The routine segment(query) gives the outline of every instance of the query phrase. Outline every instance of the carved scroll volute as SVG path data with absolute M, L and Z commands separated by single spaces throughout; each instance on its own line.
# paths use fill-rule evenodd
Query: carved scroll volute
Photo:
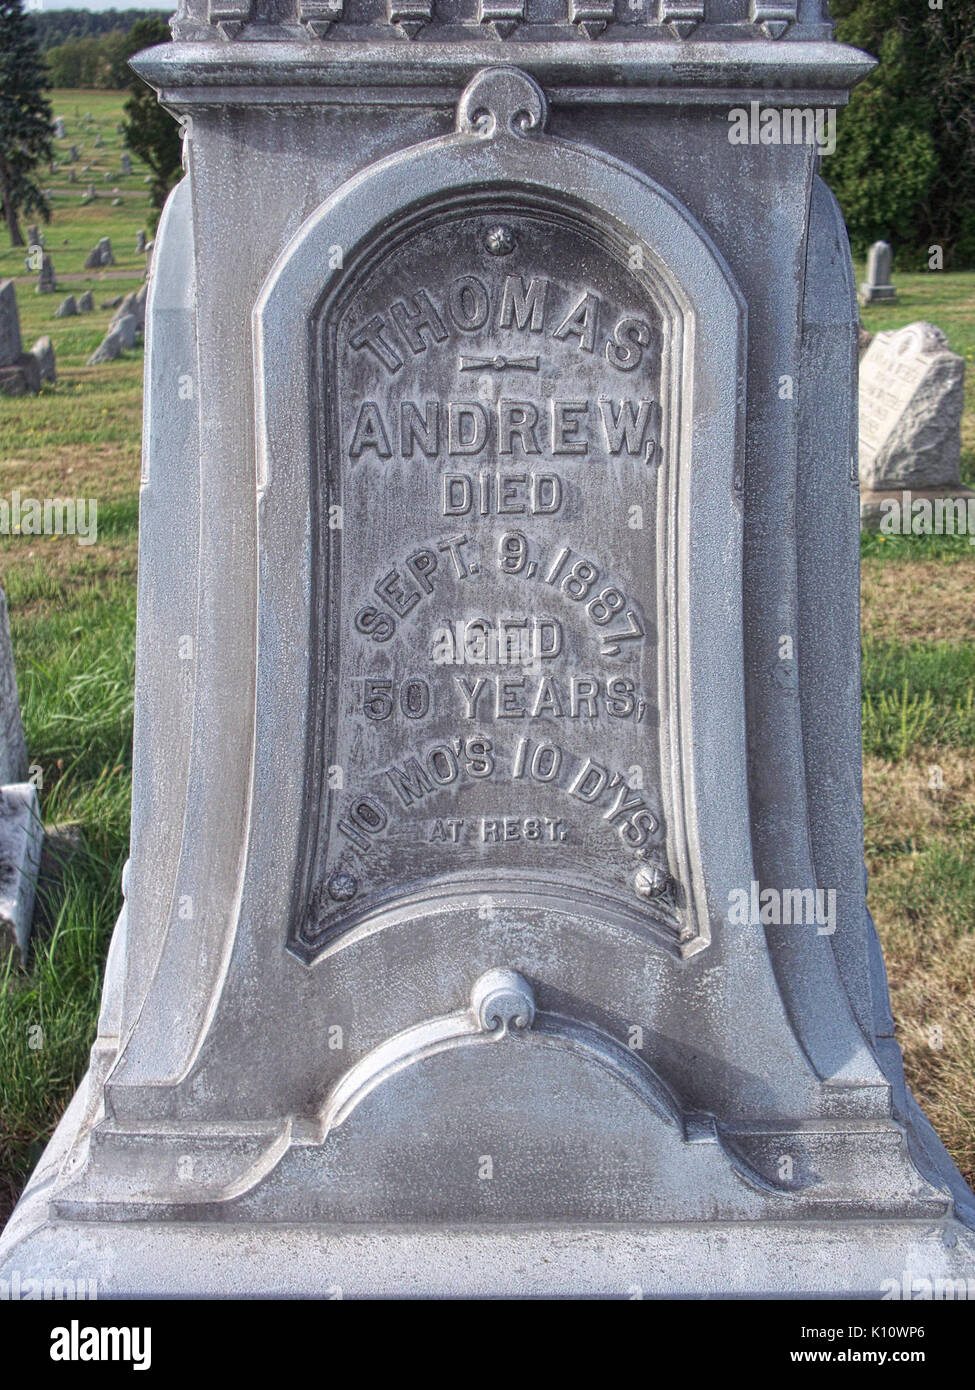
M 510 135 L 518 137 L 537 134 L 544 130 L 548 112 L 546 99 L 540 86 L 529 75 L 514 67 L 497 66 L 483 69 L 471 80 L 460 99 L 457 110 L 457 133 L 493 138 Z

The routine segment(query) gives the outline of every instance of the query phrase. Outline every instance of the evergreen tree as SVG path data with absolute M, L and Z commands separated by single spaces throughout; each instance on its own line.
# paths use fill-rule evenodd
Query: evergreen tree
M 836 154 L 824 160 L 824 175 L 840 200 L 855 253 L 862 255 L 877 238 L 891 241 L 903 269 L 926 267 L 930 245 L 943 246 L 945 269 L 975 265 L 975 5 L 963 0 L 830 0 L 838 39 L 877 56 L 880 66 L 854 91 L 848 108 L 840 113 Z
M 123 138 L 128 148 L 148 165 L 152 172 L 151 202 L 154 208 L 161 209 L 170 190 L 182 173 L 182 151 L 179 125 L 159 103 L 155 93 L 141 78 L 133 74 L 129 86 L 131 94 L 123 107 L 127 118 L 123 126 Z M 129 56 L 147 47 L 170 40 L 169 25 L 157 18 L 146 18 L 138 22 L 128 34 Z
M 37 178 L 38 165 L 51 161 L 53 130 L 51 107 L 42 92 L 46 69 L 40 54 L 32 24 L 23 13 L 22 0 L 0 0 L 0 198 L 12 246 L 23 246 L 24 241 L 19 224 L 19 214 L 38 214 L 45 221 L 50 220 L 50 209 Z

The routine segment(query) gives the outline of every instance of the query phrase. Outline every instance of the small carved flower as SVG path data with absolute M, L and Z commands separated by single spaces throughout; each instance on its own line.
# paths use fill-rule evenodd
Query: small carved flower
M 485 236 L 485 247 L 490 254 L 497 256 L 506 256 L 514 250 L 516 243 L 515 236 L 509 227 L 502 225 L 498 225 L 489 229 Z
M 658 900 L 673 897 L 674 885 L 672 878 L 661 865 L 649 864 L 639 868 L 634 877 L 634 889 L 642 897 L 648 900 Z

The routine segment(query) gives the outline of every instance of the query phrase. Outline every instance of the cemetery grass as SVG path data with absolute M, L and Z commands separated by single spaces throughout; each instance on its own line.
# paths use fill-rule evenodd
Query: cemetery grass
M 0 400 L 0 495 L 96 497 L 98 506 L 98 544 L 81 547 L 74 538 L 0 537 L 0 580 L 7 590 L 25 725 L 32 764 L 40 772 L 45 822 L 69 830 L 80 843 L 42 883 L 35 943 L 28 970 L 0 966 L 0 1223 L 6 1216 L 84 1070 L 95 1029 L 103 959 L 120 903 L 120 878 L 128 838 L 142 355 L 140 349 L 95 369 L 84 364 L 106 330 L 111 310 L 61 321 L 51 317 L 64 294 L 92 289 L 97 305 L 138 286 L 143 264 L 134 254 L 135 231 L 150 224 L 143 172 L 136 160 L 119 208 L 102 198 L 81 210 L 76 185 L 70 198 L 56 193 L 54 221 L 44 230 L 60 284 L 54 296 L 36 296 L 21 253 L 0 247 L 0 276 L 16 275 L 24 343 L 48 332 L 57 350 L 58 383 L 31 400 Z M 975 552 L 965 539 L 863 539 L 865 829 L 871 904 L 884 943 L 898 1028 L 911 1084 L 953 1156 L 971 1180 L 975 1175 L 975 848 Z M 863 311 L 870 331 L 927 318 L 943 327 L 970 365 L 975 353 L 975 275 L 898 277 L 900 303 Z M 93 112 L 118 166 L 114 123 L 121 118 L 121 93 L 55 93 L 54 110 L 67 118 L 67 145 L 84 146 L 82 164 L 94 154 L 73 113 Z M 963 440 L 965 477 L 975 484 L 975 364 L 969 366 Z M 107 234 L 120 264 L 106 271 L 83 272 L 84 255 Z

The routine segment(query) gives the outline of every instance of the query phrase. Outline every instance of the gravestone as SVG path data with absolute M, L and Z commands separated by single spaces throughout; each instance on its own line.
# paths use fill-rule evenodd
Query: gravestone
M 106 237 L 100 239 L 98 243 L 87 256 L 84 264 L 86 269 L 109 267 L 115 264 L 115 260 L 112 250 L 110 238 Z
M 861 487 L 861 516 L 865 526 L 879 524 L 886 502 L 907 493 L 925 500 L 954 499 L 964 503 L 975 496 L 960 483 L 961 422 L 964 403 L 965 358 L 951 351 L 945 333 L 932 323 L 917 322 L 897 331 L 877 333 L 861 361 L 859 381 L 859 471 Z
M 13 279 L 0 280 L 0 395 L 15 397 L 36 393 L 40 388 L 40 372 L 37 358 L 23 350 L 19 316 Z
M 871 60 L 834 42 L 822 7 L 725 5 L 635 12 L 596 5 L 355 7 L 211 10 L 187 0 L 174 22 L 176 42 L 137 56 L 133 66 L 187 124 L 188 170 L 163 212 L 149 286 L 132 843 L 91 1068 L 0 1243 L 0 1274 L 84 1270 L 104 1295 L 705 1295 L 879 1294 L 908 1269 L 931 1278 L 974 1274 L 973 1197 L 905 1088 L 876 934 L 865 904 L 862 838 L 855 409 L 856 289 L 844 225 L 809 145 L 732 144 L 722 109 L 840 105 Z M 786 370 L 803 382 L 793 399 L 769 388 Z
M 20 709 L 9 624 L 8 607 L 5 592 L 0 587 L 0 785 L 24 782 L 28 772 L 28 759 Z
M 56 382 L 56 364 L 54 348 L 50 337 L 45 335 L 38 339 L 31 348 L 31 355 L 37 359 L 40 382 L 52 384 Z
M 71 145 L 69 153 L 69 159 L 72 164 L 78 161 L 79 156 L 77 147 L 75 145 Z
M 77 302 L 77 306 L 79 313 L 85 313 L 92 312 L 95 307 L 93 296 L 91 291 L 86 291 Z
M 55 138 L 60 139 L 65 138 L 64 123 L 64 119 L 61 117 L 54 117 L 54 130 Z
M 73 184 L 77 182 L 77 173 L 75 169 L 71 166 L 68 173 L 69 182 Z
M 126 153 L 121 154 L 121 171 L 122 175 L 131 175 L 132 171 L 132 166 L 131 157 Z
M 38 274 L 38 281 L 35 288 L 37 293 L 45 294 L 55 292 L 57 288 L 57 283 L 52 261 L 50 255 L 45 253 L 41 258 Z
M 74 296 L 69 294 L 61 303 L 55 311 L 54 318 L 64 318 L 74 316 L 79 313 L 79 306 Z
M 146 235 L 144 230 L 140 229 L 136 235 L 136 241 L 135 250 L 136 254 L 144 254 L 146 250 Z
M 883 241 L 878 241 L 871 246 L 868 253 L 866 280 L 860 284 L 860 303 L 866 305 L 871 303 L 896 300 L 896 288 L 891 284 L 892 250 L 889 244 Z
M 0 587 L 0 967 L 12 951 L 19 964 L 25 964 L 32 921 L 35 888 L 43 835 L 36 788 L 27 782 L 28 764 L 10 636 L 7 602 L 4 591 Z

